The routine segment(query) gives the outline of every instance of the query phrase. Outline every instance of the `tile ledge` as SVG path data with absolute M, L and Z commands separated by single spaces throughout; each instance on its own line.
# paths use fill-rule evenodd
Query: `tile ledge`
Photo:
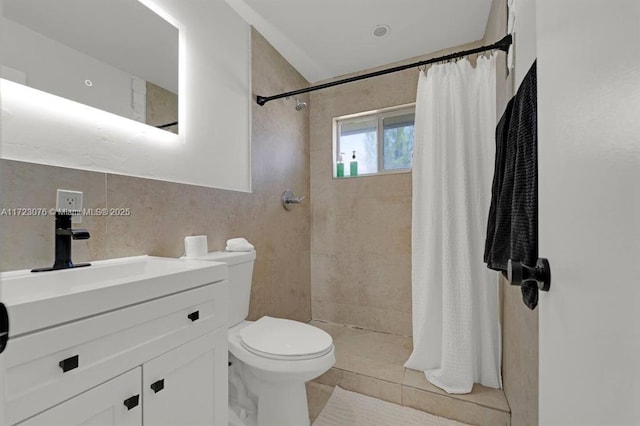
M 450 398 L 460 402 L 474 405 L 480 407 L 508 414 L 511 414 L 510 408 L 507 410 L 497 407 L 480 403 L 459 397 L 457 394 L 449 394 L 445 392 L 441 393 L 435 392 L 417 387 L 396 382 L 391 381 L 366 374 L 356 372 L 342 368 L 332 367 L 331 369 L 349 373 L 381 381 L 393 385 L 399 385 L 403 387 L 409 388 L 439 396 Z M 504 390 L 500 389 L 500 391 L 504 394 Z M 315 383 L 321 384 L 313 380 L 311 380 Z
M 394 385 L 398 385 L 403 386 L 401 382 L 396 382 L 381 378 L 366 374 L 342 368 L 336 367 L 331 367 L 331 369 L 349 373 L 381 381 Z
M 510 407 L 507 411 L 502 408 L 493 406 L 480 403 L 463 398 L 457 395 L 470 395 L 468 394 L 450 394 L 445 392 L 441 393 L 417 387 L 405 384 L 401 384 L 402 388 L 403 387 L 409 388 L 424 392 L 427 392 L 431 394 L 450 398 L 461 402 L 466 403 L 472 404 L 477 406 L 508 414 L 511 414 Z M 504 392 L 501 388 L 500 390 L 504 396 Z M 506 396 L 505 399 L 506 402 Z

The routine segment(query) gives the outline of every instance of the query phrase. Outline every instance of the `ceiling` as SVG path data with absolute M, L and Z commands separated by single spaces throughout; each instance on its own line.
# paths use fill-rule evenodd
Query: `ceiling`
M 226 0 L 229 5 L 251 25 L 255 27 L 310 83 L 391 63 L 477 40 L 482 39 L 490 10 L 492 0 Z M 385 37 L 377 38 L 372 35 L 373 27 L 382 24 L 388 25 L 391 29 Z

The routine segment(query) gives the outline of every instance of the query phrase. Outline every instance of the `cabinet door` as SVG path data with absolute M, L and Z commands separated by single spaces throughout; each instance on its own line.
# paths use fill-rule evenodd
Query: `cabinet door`
M 205 335 L 148 362 L 143 365 L 143 389 L 144 403 L 143 412 L 145 425 L 153 426 L 166 425 L 194 425 L 227 425 L 228 394 L 227 387 L 228 376 L 227 329 L 223 328 Z
M 138 367 L 130 371 L 81 394 L 23 422 L 19 426 L 34 426 L 38 425 L 47 426 L 138 426 L 142 426 L 141 388 L 141 369 Z

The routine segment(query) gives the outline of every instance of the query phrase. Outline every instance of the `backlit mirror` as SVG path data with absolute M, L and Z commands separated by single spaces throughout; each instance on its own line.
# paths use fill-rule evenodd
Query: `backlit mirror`
M 2 77 L 31 87 L 178 134 L 178 29 L 137 0 L 3 0 L 1 46 L 2 52 Z

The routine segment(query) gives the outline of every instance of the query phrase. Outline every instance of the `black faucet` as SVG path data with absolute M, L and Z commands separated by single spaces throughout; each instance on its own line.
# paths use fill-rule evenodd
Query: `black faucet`
M 90 266 L 90 263 L 73 264 L 71 257 L 71 240 L 82 239 L 89 239 L 90 235 L 88 231 L 83 229 L 71 229 L 71 215 L 69 214 L 56 212 L 55 221 L 55 259 L 53 267 L 44 268 L 36 268 L 30 272 L 40 272 L 81 267 Z

